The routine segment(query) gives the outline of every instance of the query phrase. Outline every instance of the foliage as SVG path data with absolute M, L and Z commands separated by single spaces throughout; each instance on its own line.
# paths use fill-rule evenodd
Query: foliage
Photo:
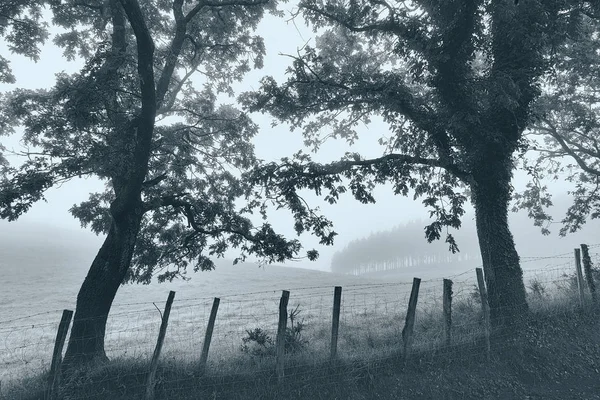
M 42 20 L 43 7 L 46 1 L 17 0 L 5 0 L 0 5 L 0 37 L 3 37 L 4 42 L 11 53 L 25 56 L 34 61 L 39 60 L 40 52 L 40 46 L 45 42 L 48 37 L 48 24 Z M 5 83 L 15 83 L 15 77 L 10 66 L 10 60 L 0 55 L 0 82 Z M 5 128 L 0 125 L 0 129 Z
M 275 355 L 275 340 L 262 328 L 258 327 L 251 330 L 246 330 L 246 336 L 242 338 L 241 352 L 255 356 L 262 357 Z M 304 349 L 308 342 L 302 335 L 305 325 L 303 321 L 298 321 L 297 318 L 301 311 L 298 304 L 295 309 L 290 309 L 288 315 L 290 323 L 286 328 L 284 342 L 285 340 L 285 352 L 288 354 L 298 353 Z
M 541 282 L 537 279 L 532 279 L 529 283 L 528 287 L 531 291 L 532 295 L 539 299 L 541 299 L 545 297 L 546 293 L 546 289 L 542 282 Z
M 18 127 L 23 127 L 22 143 L 29 148 L 20 166 L 4 164 L 0 178 L 0 218 L 15 220 L 28 211 L 33 203 L 43 199 L 46 191 L 72 179 L 94 177 L 104 181 L 107 189 L 70 208 L 71 214 L 98 234 L 107 234 L 119 213 L 141 200 L 141 222 L 130 267 L 124 281 L 148 283 L 155 274 L 163 281 L 183 276 L 188 266 L 197 271 L 215 267 L 209 256 L 222 256 L 228 248 L 238 249 L 242 260 L 250 253 L 271 262 L 296 257 L 301 248 L 299 240 L 288 240 L 274 231 L 269 223 L 254 226 L 250 219 L 250 209 L 239 205 L 243 199 L 252 203 L 251 188 L 240 177 L 241 173 L 257 164 L 251 141 L 258 128 L 245 113 L 222 100 L 233 94 L 232 85 L 252 69 L 261 67 L 265 50 L 263 40 L 253 32 L 265 13 L 279 14 L 274 1 L 259 0 L 209 1 L 93 0 L 84 2 L 67 0 L 48 4 L 53 28 L 59 28 L 52 41 L 63 50 L 64 59 L 83 59 L 85 66 L 75 74 L 59 73 L 51 88 L 34 90 L 16 89 L 3 94 L 0 100 L 0 134 L 8 134 Z M 12 23 L 0 26 L 0 33 L 14 51 L 36 59 L 48 25 L 40 19 L 42 2 L 2 2 L 0 15 Z M 0 73 L 10 74 L 5 65 L 0 65 Z M 309 258 L 317 258 L 316 252 L 310 251 Z
M 532 177 L 527 189 L 517 196 L 517 207 L 526 208 L 537 225 L 547 233 L 549 224 L 552 220 L 546 209 L 553 205 L 546 181 L 565 181 L 569 183 L 572 203 L 562 221 L 561 236 L 579 230 L 589 218 L 596 219 L 600 216 L 600 131 L 600 9 L 597 3 L 592 3 L 587 7 L 573 12 L 573 18 L 579 23 L 570 25 L 565 41 L 555 49 L 553 67 L 544 79 L 545 92 L 535 104 L 536 121 L 528 134 L 530 151 L 536 158 L 532 160 L 529 156 L 523 159 L 524 166 Z
M 344 192 L 350 192 L 361 203 L 374 203 L 373 190 L 375 185 L 390 181 L 395 194 L 406 195 L 411 193 L 430 209 L 431 223 L 426 227 L 425 236 L 430 241 L 440 239 L 446 228 L 459 228 L 469 191 L 495 178 L 504 197 L 508 197 L 513 164 L 511 156 L 523 146 L 522 133 L 529 122 L 531 102 L 540 95 L 539 77 L 546 71 L 546 56 L 559 37 L 556 33 L 569 18 L 569 4 L 559 1 L 531 1 L 522 7 L 507 2 L 465 1 L 434 2 L 422 0 L 413 4 L 362 1 L 358 2 L 302 0 L 297 11 L 319 32 L 315 47 L 306 45 L 292 60 L 287 81 L 281 84 L 271 77 L 264 78 L 260 90 L 241 97 L 249 110 L 271 113 L 278 121 L 289 123 L 293 129 L 302 129 L 306 145 L 316 150 L 326 139 L 335 138 L 354 143 L 358 137 L 357 126 L 377 116 L 387 124 L 390 134 L 380 137 L 383 156 L 367 160 L 357 153 L 348 153 L 342 160 L 328 164 L 316 164 L 307 153 L 300 152 L 278 164 L 267 164 L 250 178 L 261 183 L 277 204 L 292 207 L 298 232 L 311 225 L 306 219 L 314 214 L 298 192 L 304 189 L 312 190 L 333 205 Z M 454 238 L 446 229 L 445 237 L 451 251 L 459 250 Z
M 427 243 L 421 236 L 426 221 L 419 220 L 405 223 L 387 231 L 376 231 L 365 237 L 353 240 L 342 249 L 333 254 L 331 265 L 332 272 L 342 273 L 355 273 L 367 267 L 378 266 L 377 270 L 385 270 L 393 268 L 413 266 L 435 265 L 435 264 L 447 266 L 452 263 L 462 262 L 464 268 L 468 268 L 467 256 L 472 259 L 472 263 L 480 264 L 480 260 L 476 240 L 476 234 L 471 226 L 464 226 L 452 234 L 461 245 L 461 254 L 451 254 L 439 243 Z
M 246 330 L 247 336 L 242 338 L 242 342 L 241 351 L 247 354 L 254 356 L 262 357 L 274 354 L 274 341 L 268 334 L 268 333 L 261 328 L 255 328 L 251 330 Z

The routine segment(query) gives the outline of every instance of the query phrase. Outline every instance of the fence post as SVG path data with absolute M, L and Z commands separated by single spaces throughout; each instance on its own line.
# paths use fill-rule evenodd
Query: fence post
M 581 263 L 581 250 L 578 248 L 574 249 L 575 257 L 575 262 L 577 278 L 580 303 L 581 307 L 585 307 L 585 301 L 584 284 Z
M 60 375 L 62 359 L 62 352 L 71 320 L 73 315 L 73 311 L 64 309 L 62 314 L 57 333 L 53 352 L 49 376 L 48 379 L 45 398 L 48 400 L 53 399 L 56 393 L 55 392 L 60 383 Z
M 590 291 L 592 298 L 593 303 L 597 303 L 597 298 L 596 287 L 593 275 L 591 259 L 589 255 L 589 249 L 587 244 L 580 244 L 581 248 L 583 265 L 588 287 Z
M 154 398 L 155 380 L 155 376 L 158 364 L 158 361 L 163 344 L 167 329 L 169 316 L 175 293 L 176 292 L 170 290 L 166 303 L 163 315 L 162 316 L 160 328 L 156 346 L 154 351 L 146 384 L 146 390 L 145 399 L 150 400 Z
M 285 340 L 287 325 L 287 309 L 290 291 L 283 290 L 279 306 L 279 317 L 277 334 L 276 341 L 276 371 L 278 379 L 278 383 L 282 383 L 284 376 L 284 367 L 285 345 Z
M 332 363 L 335 359 L 337 354 L 337 343 L 338 339 L 339 323 L 341 304 L 342 286 L 336 286 L 334 290 L 333 312 L 332 323 L 331 347 L 330 356 L 330 360 Z
M 213 303 L 209 319 L 204 341 L 201 355 L 200 360 L 200 373 L 204 374 L 207 362 L 208 355 L 211 342 L 215 322 L 218 309 L 220 302 L 220 298 L 214 297 Z
M 409 355 L 411 345 L 412 345 L 417 302 L 418 298 L 419 290 L 421 279 L 414 277 L 413 282 L 406 317 L 405 323 L 404 327 L 402 331 L 403 345 L 403 353 L 406 361 Z
M 452 288 L 453 284 L 452 280 L 448 279 L 443 279 L 443 309 L 445 333 L 446 346 L 450 346 L 452 340 L 451 336 L 452 326 L 452 297 L 453 293 Z
M 479 291 L 481 299 L 482 308 L 484 319 L 484 326 L 485 338 L 486 352 L 487 358 L 489 361 L 491 355 L 490 334 L 490 308 L 489 306 L 487 292 L 484 280 L 483 272 L 482 268 L 476 268 L 476 272 Z

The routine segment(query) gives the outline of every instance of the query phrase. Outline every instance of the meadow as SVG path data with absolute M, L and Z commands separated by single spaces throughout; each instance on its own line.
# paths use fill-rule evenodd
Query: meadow
M 259 267 L 254 264 L 239 264 L 234 266 L 223 260 L 214 271 L 191 274 L 192 280 L 160 284 L 123 286 L 118 294 L 108 320 L 106 340 L 107 355 L 113 360 L 134 366 L 121 371 L 122 375 L 138 376 L 149 364 L 156 343 L 162 310 L 169 290 L 176 292 L 161 360 L 162 366 L 176 366 L 184 371 L 171 381 L 174 387 L 185 388 L 185 378 L 198 373 L 197 363 L 203 343 L 206 326 L 214 296 L 221 299 L 210 351 L 206 375 L 214 377 L 228 377 L 239 384 L 260 375 L 270 376 L 274 368 L 273 354 L 254 355 L 242 351 L 242 338 L 249 336 L 247 331 L 258 328 L 275 339 L 278 316 L 278 305 L 282 290 L 290 290 L 289 310 L 299 310 L 294 322 L 303 324 L 299 340 L 303 342 L 302 350 L 286 356 L 286 365 L 295 368 L 317 370 L 328 360 L 331 335 L 331 323 L 334 285 L 343 287 L 338 348 L 338 359 L 346 365 L 362 361 L 378 362 L 398 355 L 402 345 L 402 332 L 413 276 L 422 277 L 417 313 L 414 348 L 418 352 L 431 352 L 444 348 L 444 330 L 442 318 L 442 279 L 434 276 L 440 271 L 414 270 L 400 270 L 391 279 L 388 274 L 384 280 L 270 265 Z M 4 391 L 22 387 L 29 377 L 36 377 L 48 370 L 58 322 L 63 308 L 72 308 L 78 284 L 83 277 L 72 271 L 68 280 L 63 276 L 61 291 L 39 291 L 31 297 L 13 296 L 12 307 L 5 302 L 0 310 L 0 380 Z M 573 256 L 571 252 L 552 256 L 532 257 L 522 261 L 533 308 L 549 310 L 559 299 L 570 298 L 577 292 L 572 276 L 574 272 Z M 461 271 L 445 271 L 454 284 L 453 327 L 454 344 L 472 344 L 480 341 L 483 329 L 474 269 Z M 595 245 L 590 251 L 597 266 L 600 259 Z M 21 290 L 32 292 L 23 283 Z

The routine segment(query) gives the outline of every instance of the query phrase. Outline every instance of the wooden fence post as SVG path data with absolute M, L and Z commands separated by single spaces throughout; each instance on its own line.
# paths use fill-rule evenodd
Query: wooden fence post
M 451 346 L 452 337 L 451 333 L 452 329 L 452 297 L 453 293 L 452 288 L 453 284 L 452 280 L 448 279 L 443 279 L 443 309 L 445 334 L 446 346 Z
M 73 314 L 73 310 L 63 310 L 62 316 L 59 325 L 54 346 L 51 364 L 50 371 L 47 383 L 46 394 L 45 398 L 48 400 L 55 398 L 56 391 L 60 383 L 60 375 L 62 359 L 62 353 L 68 330 Z
M 282 383 L 284 376 L 284 367 L 285 345 L 285 340 L 287 325 L 287 309 L 290 292 L 286 290 L 283 290 L 279 306 L 279 317 L 277 334 L 276 341 L 276 371 L 278 379 L 278 383 Z
M 337 345 L 338 339 L 339 323 L 341 304 L 342 286 L 336 286 L 334 290 L 333 312 L 332 323 L 331 347 L 330 356 L 330 361 L 333 362 L 337 355 Z
M 487 359 L 489 360 L 491 355 L 490 334 L 490 308 L 489 306 L 487 292 L 484 280 L 483 272 L 482 268 L 476 268 L 476 273 L 479 290 L 481 301 L 484 320 L 484 327 L 485 337 L 486 351 Z
M 419 278 L 414 278 L 411 291 L 405 323 L 404 327 L 402 331 L 403 345 L 403 353 L 406 361 L 407 360 L 410 352 L 410 348 L 412 344 L 413 340 L 414 324 L 415 323 L 416 309 L 419 291 L 421 279 Z
M 581 248 L 583 265 L 588 287 L 590 291 L 592 298 L 593 303 L 597 303 L 597 298 L 596 287 L 593 275 L 591 259 L 589 255 L 589 249 L 587 244 L 580 244 Z
M 156 346 L 154 351 L 146 384 L 146 391 L 145 400 L 151 400 L 154 398 L 155 381 L 155 376 L 158 364 L 158 360 L 161 352 L 165 337 L 171 308 L 175 294 L 175 291 L 170 291 L 168 296 L 163 315 L 162 316 L 160 328 Z
M 577 278 L 578 288 L 580 302 L 581 308 L 585 307 L 585 301 L 584 284 L 581 263 L 581 250 L 578 248 L 574 249 L 575 257 L 575 262 Z
M 218 309 L 220 302 L 220 298 L 214 297 L 213 303 L 209 319 L 204 341 L 201 355 L 200 360 L 200 373 L 204 374 L 207 362 L 208 355 L 211 342 L 215 322 Z

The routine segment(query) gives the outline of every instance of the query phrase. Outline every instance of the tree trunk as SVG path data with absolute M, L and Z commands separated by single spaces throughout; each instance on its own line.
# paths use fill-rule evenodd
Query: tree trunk
M 143 213 L 140 201 L 135 208 L 117 218 L 113 218 L 113 223 L 107 236 L 92 264 L 78 294 L 76 309 L 68 345 L 63 364 L 65 370 L 73 366 L 92 361 L 106 361 L 107 357 L 104 349 L 104 341 L 107 318 L 115 296 L 129 269 Z
M 476 225 L 486 282 L 492 322 L 493 326 L 506 326 L 517 320 L 527 312 L 528 308 L 522 270 L 520 264 L 513 237 L 508 227 L 508 209 L 510 198 L 510 182 L 512 173 L 508 161 L 495 163 L 488 159 L 487 163 L 482 163 L 474 177 L 474 182 L 471 187 L 476 216 Z

